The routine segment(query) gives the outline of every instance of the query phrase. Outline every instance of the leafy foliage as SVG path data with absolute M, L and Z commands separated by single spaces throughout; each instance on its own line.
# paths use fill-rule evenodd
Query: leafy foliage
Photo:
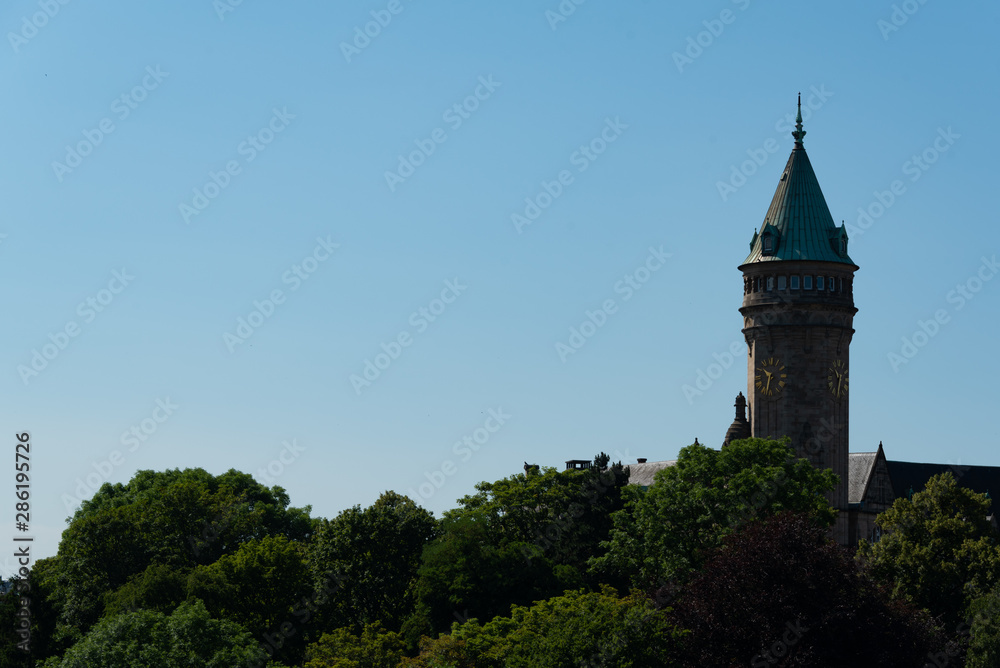
M 243 542 L 268 536 L 283 536 L 294 541 L 309 537 L 313 524 L 308 515 L 309 509 L 288 508 L 289 498 L 281 487 L 267 488 L 254 481 L 250 475 L 233 471 L 215 477 L 200 468 L 159 472 L 139 471 L 128 484 L 105 484 L 92 499 L 85 501 L 70 521 L 60 544 L 58 570 L 55 574 L 49 603 L 60 611 L 60 624 L 85 631 L 102 613 L 103 596 L 127 584 L 153 564 L 183 569 L 212 563 L 223 555 L 235 552 Z
M 950 472 L 931 477 L 924 489 L 910 499 L 900 498 L 875 520 L 884 533 L 877 543 L 860 545 L 859 556 L 871 563 L 873 574 L 893 586 L 896 593 L 906 596 L 936 616 L 941 615 L 947 628 L 954 628 L 965 621 L 967 605 L 975 598 L 989 592 L 1000 579 L 1000 550 L 997 533 L 988 520 L 990 501 L 986 496 L 959 486 Z
M 968 631 L 970 638 L 966 663 L 966 668 L 995 668 L 1000 665 L 1000 586 L 996 586 L 992 591 L 976 598 L 969 606 L 969 622 L 961 631 Z
M 111 616 L 140 609 L 169 613 L 187 598 L 188 570 L 155 563 L 149 565 L 143 572 L 134 576 L 124 585 L 118 589 L 107 593 L 105 597 L 104 616 Z
M 379 623 L 365 625 L 359 637 L 346 628 L 340 628 L 323 635 L 318 642 L 310 646 L 307 651 L 305 668 L 396 668 L 403 656 L 404 641 L 398 633 L 387 631 Z
M 325 623 L 330 628 L 345 626 L 359 633 L 364 625 L 379 622 L 396 631 L 414 607 L 413 586 L 421 560 L 423 549 L 435 534 L 436 523 L 432 515 L 408 498 L 393 492 L 384 492 L 372 506 L 363 510 L 358 505 L 344 511 L 331 521 L 322 523 L 314 538 L 310 559 L 314 579 L 318 585 L 332 573 L 337 576 L 340 586 L 323 609 Z
M 407 635 L 412 645 L 415 636 L 448 629 L 455 619 L 463 620 L 472 616 L 485 619 L 509 614 L 511 604 L 527 604 L 534 600 L 552 595 L 569 586 L 578 584 L 578 578 L 572 578 L 572 584 L 561 582 L 550 561 L 543 557 L 533 558 L 532 546 L 520 542 L 500 543 L 490 532 L 485 522 L 474 515 L 447 518 L 442 525 L 442 536 L 426 549 L 416 586 L 419 613 L 407 623 Z
M 627 482 L 627 471 L 619 464 L 601 468 L 609 460 L 602 452 L 591 469 L 558 472 L 552 468 L 515 475 L 496 482 L 477 484 L 477 493 L 460 499 L 461 507 L 446 513 L 437 539 L 425 551 L 417 585 L 418 615 L 408 623 L 408 638 L 417 633 L 445 632 L 455 618 L 463 619 L 472 616 L 483 619 L 509 614 L 511 604 L 524 605 L 585 584 L 596 585 L 586 572 L 586 560 L 600 553 L 611 526 L 609 514 L 622 507 L 622 490 Z
M 279 666 L 275 660 L 312 668 L 558 668 L 563 666 L 842 665 L 913 665 L 961 657 L 967 646 L 969 666 L 995 666 L 1000 649 L 1000 548 L 987 516 L 990 502 L 942 477 L 878 518 L 885 537 L 855 561 L 825 536 L 836 515 L 824 498 L 836 477 L 794 457 L 787 443 L 748 438 L 716 451 L 698 445 L 683 449 L 676 465 L 660 472 L 649 490 L 627 485 L 628 470 L 601 453 L 588 470 L 535 469 L 493 483 L 483 482 L 440 522 L 405 496 L 386 491 L 370 508 L 352 507 L 331 520 L 310 520 L 307 509 L 291 508 L 282 488 L 265 488 L 238 471 L 215 477 L 201 470 L 140 472 L 126 485 L 106 485 L 73 516 L 56 557 L 37 561 L 32 571 L 32 657 L 39 666 Z M 925 606 L 949 623 L 968 621 L 947 637 L 918 606 Z M 13 620 L 12 596 L 0 601 L 0 620 Z M 0 651 L 0 667 L 24 657 Z
M 263 666 L 268 656 L 244 629 L 231 621 L 212 619 L 203 605 L 197 601 L 183 604 L 169 616 L 153 611 L 137 611 L 106 618 L 97 623 L 86 636 L 61 658 L 52 657 L 41 665 L 45 668 L 231 668 L 235 666 Z
M 830 470 L 817 470 L 806 459 L 796 459 L 787 439 L 780 441 L 749 439 L 732 442 L 719 452 L 700 444 L 681 449 L 676 464 L 658 472 L 653 485 L 646 491 L 633 487 L 628 489 L 624 510 L 613 514 L 614 525 L 606 555 L 591 560 L 593 569 L 611 578 L 616 574 L 630 579 L 632 585 L 651 592 L 673 579 L 682 579 L 699 567 L 707 551 L 720 545 L 723 537 L 751 518 L 787 510 L 811 513 L 819 524 L 832 525 L 836 515 L 823 494 L 834 488 L 836 477 Z
M 828 538 L 824 529 L 802 514 L 785 513 L 748 524 L 729 536 L 684 590 L 674 613 L 679 625 L 691 630 L 684 665 L 742 665 L 765 666 L 780 662 L 781 666 L 844 666 L 867 665 L 910 667 L 923 665 L 927 654 L 946 647 L 945 638 L 927 615 L 905 602 L 893 599 L 864 573 L 846 551 Z
M 213 564 L 199 567 L 191 573 L 188 584 L 188 595 L 202 599 L 214 616 L 234 620 L 257 637 L 275 628 L 292 617 L 293 605 L 310 591 L 309 573 L 300 548 L 282 536 L 266 536 L 259 540 L 253 539 L 243 543 L 235 553 L 223 556 Z
M 472 515 L 485 522 L 497 543 L 520 543 L 533 545 L 533 553 L 543 554 L 554 563 L 585 571 L 588 557 L 601 553 L 600 543 L 606 540 L 611 527 L 610 515 L 622 507 L 621 493 L 628 481 L 628 471 L 619 463 L 609 466 L 609 456 L 600 452 L 590 469 L 563 471 L 547 468 L 542 471 L 512 476 L 493 483 L 482 482 L 476 486 L 477 493 L 460 499 L 461 509 L 445 514 L 452 517 Z
M 453 626 L 452 632 L 433 640 L 426 638 L 422 641 L 420 656 L 402 665 L 414 668 L 428 668 L 442 666 L 457 668 L 574 668 L 581 666 L 626 666 L 636 668 L 657 668 L 670 664 L 671 653 L 682 634 L 674 629 L 664 612 L 655 610 L 646 598 L 637 594 L 622 599 L 608 586 L 599 592 L 573 591 L 536 603 L 530 607 L 514 606 L 510 618 L 498 617 L 482 626 L 475 620 Z

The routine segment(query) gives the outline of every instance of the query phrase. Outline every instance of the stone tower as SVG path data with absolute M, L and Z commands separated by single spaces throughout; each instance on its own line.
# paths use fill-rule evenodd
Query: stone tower
M 744 296 L 740 311 L 744 320 L 743 332 L 748 346 L 748 373 L 747 398 L 751 435 L 763 438 L 789 436 L 796 452 L 819 467 L 832 469 L 841 480 L 829 497 L 832 506 L 842 511 L 833 538 L 845 544 L 848 501 L 849 349 L 854 329 L 853 275 L 858 268 L 848 255 L 846 229 L 835 225 L 803 145 L 801 106 L 800 100 L 793 148 L 759 232 L 755 232 L 750 244 L 750 254 L 739 268 L 744 277 Z

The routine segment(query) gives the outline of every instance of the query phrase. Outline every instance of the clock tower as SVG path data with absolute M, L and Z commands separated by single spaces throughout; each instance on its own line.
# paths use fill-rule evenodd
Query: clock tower
M 832 506 L 841 511 L 834 538 L 839 542 L 847 543 L 846 523 L 848 504 L 849 348 L 854 330 L 853 276 L 858 267 L 848 255 L 846 228 L 835 225 L 804 147 L 800 99 L 794 135 L 795 143 L 759 232 L 755 231 L 750 244 L 750 254 L 739 267 L 744 276 L 744 295 L 741 309 L 748 352 L 747 398 L 751 436 L 765 438 L 790 437 L 795 453 L 822 468 L 830 468 L 841 480 L 829 497 Z

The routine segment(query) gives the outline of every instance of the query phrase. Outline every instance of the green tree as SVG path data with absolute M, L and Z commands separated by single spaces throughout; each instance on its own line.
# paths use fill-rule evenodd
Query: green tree
M 966 668 L 1000 668 L 1000 584 L 989 592 L 974 599 L 969 607 L 969 621 L 959 630 L 970 635 L 966 664 Z
M 312 591 L 310 574 L 299 545 L 282 536 L 266 536 L 259 540 L 252 539 L 242 544 L 235 553 L 223 556 L 213 564 L 196 568 L 190 575 L 187 584 L 187 595 L 201 599 L 214 617 L 233 620 L 258 637 L 278 629 L 282 623 L 292 621 L 295 606 Z
M 20 620 L 16 615 L 21 605 L 21 597 L 28 599 L 31 623 L 30 660 L 38 661 L 66 648 L 80 638 L 78 630 L 58 639 L 54 638 L 58 611 L 48 601 L 48 595 L 52 588 L 53 574 L 57 569 L 58 557 L 41 558 L 32 565 L 29 578 L 25 581 L 16 576 L 12 581 L 18 581 L 17 589 L 4 596 L 0 596 L 0 667 L 27 665 L 24 652 L 15 648 L 20 639 L 15 634 L 15 629 L 20 626 Z
M 223 555 L 234 553 L 245 541 L 280 535 L 292 540 L 303 540 L 312 533 L 313 521 L 308 517 L 309 509 L 290 508 L 288 495 L 279 487 L 265 488 L 248 475 L 232 470 L 216 477 L 201 469 L 174 470 L 162 472 L 138 471 L 128 484 L 106 484 L 77 510 L 63 534 L 55 571 L 47 578 L 49 604 L 59 612 L 59 626 L 54 635 L 62 637 L 87 630 L 103 612 L 102 601 L 130 582 L 141 590 L 142 585 L 134 580 L 154 564 L 183 570 L 214 562 Z
M 41 664 L 45 668 L 232 668 L 236 666 L 264 666 L 268 655 L 241 626 L 230 621 L 212 619 L 200 601 L 181 604 L 170 616 L 146 610 L 127 613 L 103 619 L 94 626 L 87 635 L 60 658 L 54 656 Z
M 486 522 L 497 543 L 522 543 L 530 545 L 532 553 L 545 556 L 555 564 L 569 566 L 585 574 L 588 559 L 602 553 L 601 543 L 607 539 L 612 526 L 611 515 L 622 508 L 622 492 L 628 482 L 628 471 L 619 463 L 611 464 L 607 454 L 599 453 L 589 469 L 561 471 L 552 468 L 516 475 L 491 483 L 484 482 L 476 485 L 477 493 L 460 499 L 461 508 L 447 514 L 452 517 L 471 514 Z
M 111 616 L 140 609 L 169 613 L 187 598 L 187 582 L 190 570 L 156 563 L 150 565 L 142 572 L 134 576 L 122 587 L 107 593 L 104 603 L 104 616 Z
M 683 635 L 673 627 L 665 611 L 656 610 L 649 600 L 637 593 L 625 598 L 619 597 L 612 587 L 603 587 L 600 592 L 573 591 L 535 603 L 529 607 L 513 606 L 510 617 L 498 617 L 482 626 L 476 620 L 454 625 L 451 632 L 436 639 L 423 638 L 420 656 L 402 664 L 410 668 L 436 668 L 442 666 L 453 668 L 577 668 L 581 666 L 620 666 L 634 668 L 657 668 L 672 664 L 671 659 Z
M 796 459 L 787 438 L 781 441 L 754 439 L 735 441 L 718 451 L 702 445 L 691 445 L 681 450 L 675 465 L 657 472 L 654 483 L 647 491 L 633 486 L 628 489 L 624 509 L 616 513 L 606 555 L 593 559 L 591 568 L 607 577 L 626 577 L 635 586 L 650 592 L 674 579 L 683 579 L 700 565 L 708 551 L 720 545 L 723 538 L 750 519 L 786 510 L 811 513 L 819 524 L 831 525 L 837 515 L 822 494 L 834 488 L 837 478 L 830 470 L 817 470 L 806 459 Z
M 859 546 L 858 556 L 869 562 L 875 576 L 936 616 L 941 616 L 947 628 L 954 629 L 966 620 L 968 604 L 974 599 L 988 593 L 1000 579 L 1000 548 L 996 531 L 989 522 L 990 498 L 958 485 L 950 472 L 931 477 L 924 490 L 913 495 L 911 499 L 901 498 L 877 518 L 876 523 L 883 533 L 879 541 L 873 544 L 863 543 Z
M 29 603 L 32 595 L 29 582 L 15 575 L 14 577 L 3 583 L 11 588 L 5 593 L 0 594 L 0 668 L 19 668 L 27 664 L 26 659 L 31 655 L 18 646 L 26 640 L 17 633 L 22 627 L 22 622 L 28 626 L 27 631 L 32 632 L 30 617 L 19 616 L 23 603 Z M 31 608 L 30 604 L 25 607 L 30 613 Z
M 406 497 L 388 490 L 373 505 L 363 510 L 358 506 L 345 510 L 334 519 L 321 524 L 313 540 L 309 559 L 317 587 L 334 573 L 340 585 L 322 608 L 322 617 L 325 628 L 347 627 L 359 633 L 366 624 L 381 622 L 391 630 L 398 631 L 404 619 L 412 613 L 414 605 L 413 586 L 424 548 L 434 536 L 436 523 L 432 515 Z
M 340 628 L 324 635 L 307 649 L 305 668 L 396 668 L 403 656 L 404 641 L 398 633 L 387 631 L 378 623 L 365 624 L 360 636 L 356 636 L 347 628 Z
M 447 630 L 456 619 L 461 621 L 470 617 L 488 619 L 509 614 L 512 604 L 528 605 L 533 601 L 553 595 L 568 587 L 579 586 L 580 580 L 572 569 L 558 570 L 546 556 L 536 556 L 533 545 L 521 542 L 500 542 L 477 511 L 447 517 L 442 524 L 442 535 L 425 550 L 416 587 L 418 602 L 417 613 L 406 625 L 407 638 L 413 646 L 419 637 Z
M 583 585 L 596 586 L 598 579 L 587 576 L 586 561 L 602 552 L 601 543 L 608 539 L 612 513 L 622 507 L 622 494 L 629 475 L 620 463 L 608 466 L 610 458 L 601 453 L 590 469 L 563 471 L 548 468 L 476 485 L 477 492 L 461 499 L 459 508 L 445 513 L 438 538 L 425 550 L 417 586 L 418 614 L 408 622 L 407 637 L 412 641 L 420 634 L 429 635 L 446 631 L 454 620 L 472 616 L 482 619 L 508 614 L 512 604 L 525 605 Z

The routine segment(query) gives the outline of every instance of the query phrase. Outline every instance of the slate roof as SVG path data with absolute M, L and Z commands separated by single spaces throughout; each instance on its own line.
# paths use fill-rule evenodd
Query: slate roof
M 931 476 L 950 471 L 961 486 L 969 488 L 978 493 L 989 493 L 993 498 L 1000 494 L 1000 467 L 990 466 L 967 466 L 956 464 L 940 464 L 907 462 L 888 460 L 886 462 L 895 498 L 907 498 L 911 486 L 915 493 L 923 490 Z M 848 473 L 848 504 L 861 504 L 877 460 L 878 452 L 849 452 Z M 628 483 L 647 487 L 652 486 L 656 472 L 675 464 L 676 460 L 628 464 L 630 476 Z
M 1000 467 L 990 466 L 966 466 L 958 464 L 937 464 L 894 461 L 887 461 L 894 493 L 897 498 L 907 497 L 911 488 L 916 492 L 921 491 L 932 476 L 946 472 L 951 472 L 960 486 L 969 488 L 978 493 L 989 493 L 993 498 L 1000 494 Z
M 864 494 L 876 460 L 877 452 L 862 452 L 858 453 L 849 453 L 848 472 L 848 504 L 854 504 L 859 503 L 863 500 Z
M 819 184 L 801 140 L 805 134 L 801 129 L 801 109 L 797 121 L 796 142 L 781 177 L 759 234 L 755 234 L 751 246 L 751 252 L 743 263 L 796 260 L 824 261 L 855 265 L 848 255 L 839 253 L 839 239 L 846 236 L 846 230 L 836 225 L 831 215 Z M 768 230 L 775 234 L 777 243 L 772 253 L 765 255 L 763 251 L 763 238 Z
M 664 461 L 640 463 L 632 463 L 628 465 L 630 473 L 628 484 L 636 484 L 647 488 L 653 484 L 655 474 L 659 471 L 675 464 L 677 460 L 670 460 Z
M 950 471 L 960 486 L 968 488 L 978 493 L 988 493 L 993 497 L 1000 493 L 1000 467 L 988 466 L 968 466 L 957 464 L 942 464 L 907 462 L 887 460 L 886 463 L 895 498 L 907 498 L 911 487 L 914 493 L 923 490 L 931 476 Z M 850 504 L 856 504 L 862 501 L 877 458 L 877 452 L 849 453 L 849 475 L 848 500 Z

